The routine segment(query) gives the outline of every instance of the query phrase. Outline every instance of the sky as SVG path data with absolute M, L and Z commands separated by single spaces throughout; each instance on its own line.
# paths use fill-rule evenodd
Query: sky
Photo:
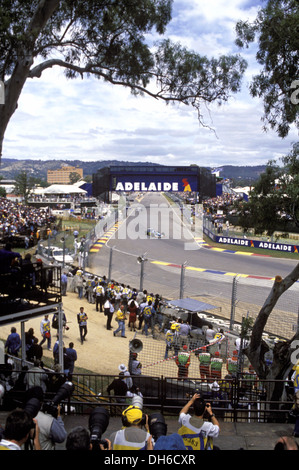
M 285 139 L 280 139 L 274 131 L 264 132 L 261 119 L 263 115 L 263 104 L 261 100 L 251 97 L 248 89 L 252 76 L 258 73 L 260 69 L 255 59 L 256 46 L 240 51 L 235 44 L 235 26 L 238 20 L 254 20 L 262 1 L 248 0 L 174 0 L 172 19 L 167 28 L 165 36 L 200 54 L 215 57 L 224 54 L 240 53 L 249 63 L 243 81 L 242 90 L 221 107 L 213 105 L 205 113 L 205 121 L 208 127 L 202 127 L 198 121 L 196 110 L 183 104 L 168 105 L 148 97 L 133 97 L 127 89 L 107 84 L 91 78 L 67 80 L 58 67 L 46 71 L 39 79 L 27 80 L 18 104 L 18 108 L 10 122 L 4 139 L 3 158 L 11 158 L 41 160 L 57 159 L 68 160 L 97 161 L 115 160 L 134 162 L 149 162 L 170 165 L 187 165 L 194 164 L 207 167 L 220 167 L 224 165 L 262 165 L 273 159 L 277 159 L 289 153 L 294 142 L 298 140 L 298 131 L 294 128 Z M 157 37 L 151 36 L 148 41 L 154 41 Z

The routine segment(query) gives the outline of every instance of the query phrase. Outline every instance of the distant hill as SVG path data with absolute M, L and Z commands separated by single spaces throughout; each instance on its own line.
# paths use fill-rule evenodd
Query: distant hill
M 239 166 L 227 165 L 222 167 L 221 166 L 222 170 L 219 175 L 223 178 L 228 178 L 233 181 L 233 186 L 246 186 L 251 184 L 255 182 L 259 177 L 261 173 L 265 172 L 266 165 L 251 166 Z
M 12 179 L 22 171 L 25 171 L 37 178 L 47 179 L 47 171 L 60 169 L 63 166 L 70 166 L 83 168 L 83 175 L 86 176 L 97 172 L 97 170 L 107 166 L 129 165 L 134 166 L 149 165 L 151 163 L 135 162 L 127 162 L 115 160 L 103 161 L 90 161 L 86 162 L 79 160 L 34 160 L 26 159 L 22 160 L 18 159 L 10 159 L 2 158 L 0 166 L 0 176 L 6 179 Z
M 23 171 L 30 173 L 34 177 L 47 180 L 47 170 L 55 170 L 60 168 L 65 165 L 83 168 L 83 175 L 86 176 L 97 172 L 97 170 L 106 166 L 116 165 L 139 166 L 149 165 L 149 163 L 139 162 L 128 162 L 115 160 L 101 161 L 90 161 L 86 162 L 79 160 L 34 160 L 26 159 L 22 160 L 18 159 L 12 159 L 2 158 L 0 166 L 0 175 L 5 179 L 14 179 L 16 175 Z M 265 165 L 253 166 L 243 166 L 223 165 L 220 173 L 220 177 L 232 179 L 235 185 L 243 185 L 250 184 L 258 179 L 259 175 L 265 171 Z

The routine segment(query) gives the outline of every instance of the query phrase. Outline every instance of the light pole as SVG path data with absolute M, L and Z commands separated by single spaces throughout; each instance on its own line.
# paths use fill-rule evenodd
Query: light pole
M 138 257 L 137 259 L 137 263 L 141 265 L 140 278 L 140 292 L 143 291 L 143 287 L 144 269 L 144 263 L 147 261 L 146 256 L 147 253 L 144 253 L 144 254 Z

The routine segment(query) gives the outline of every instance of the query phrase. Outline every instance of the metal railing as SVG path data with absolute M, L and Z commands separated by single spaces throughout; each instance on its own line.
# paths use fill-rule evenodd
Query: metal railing
M 74 374 L 66 379 L 65 375 L 56 373 L 50 370 L 44 369 L 33 371 L 27 368 L 18 371 L 11 369 L 6 370 L 2 368 L 0 372 L 0 383 L 5 386 L 5 382 L 9 382 L 10 388 L 7 399 L 5 394 L 2 399 L 1 408 L 4 412 L 7 402 L 11 410 L 12 402 L 17 407 L 23 404 L 27 393 L 19 385 L 24 379 L 27 373 L 36 374 L 36 384 L 42 375 L 47 374 L 47 391 L 42 402 L 50 404 L 59 393 L 59 387 L 66 380 L 71 381 L 73 385 L 73 392 L 61 402 L 67 414 L 82 415 L 89 414 L 94 407 L 103 406 L 108 410 L 111 416 L 119 416 L 122 410 L 137 399 L 143 403 L 143 409 L 145 413 L 160 412 L 166 416 L 177 416 L 190 397 L 199 392 L 206 401 L 211 403 L 214 412 L 219 420 L 230 422 L 258 422 L 263 423 L 282 422 L 293 422 L 294 418 L 292 417 L 293 399 L 291 383 L 277 380 L 273 381 L 259 380 L 256 376 L 249 374 L 239 374 L 235 377 L 218 380 L 217 384 L 196 378 L 190 378 L 184 381 L 174 377 L 133 376 L 133 384 L 135 393 L 130 393 L 130 396 L 119 396 L 107 391 L 109 384 L 120 377 L 106 375 L 90 374 Z M 271 400 L 267 396 L 267 392 L 270 388 L 276 390 L 283 391 L 281 398 L 275 399 L 273 393 Z

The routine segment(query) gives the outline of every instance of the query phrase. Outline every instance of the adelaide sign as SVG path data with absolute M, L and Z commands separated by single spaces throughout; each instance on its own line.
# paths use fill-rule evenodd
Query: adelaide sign
M 116 192 L 178 192 L 192 192 L 197 193 L 198 200 L 205 198 L 216 197 L 216 176 L 212 174 L 210 169 L 195 165 L 185 166 L 174 166 L 147 164 L 126 164 L 114 165 L 100 168 L 93 175 L 93 182 L 92 186 L 93 196 L 97 197 L 100 196 L 104 201 L 109 201 L 109 193 Z
M 122 176 L 118 176 L 114 179 L 112 188 L 111 189 L 115 191 L 123 191 L 127 192 L 131 191 L 152 192 L 189 192 L 198 190 L 198 186 L 196 178 L 192 176 L 175 177 L 175 179 L 169 175 L 166 177 L 162 175 L 142 175 L 140 179 L 135 175 L 131 179 L 129 174 Z
M 160 181 L 154 182 L 152 181 L 148 183 L 144 181 L 139 182 L 133 181 L 135 182 L 127 182 L 129 181 L 121 182 L 117 182 L 115 187 L 115 191 L 138 191 L 145 192 L 150 191 L 159 192 L 164 191 L 162 192 L 172 191 L 170 192 L 185 191 L 192 191 L 190 185 L 186 179 L 186 185 L 181 188 L 180 182 L 164 182 Z
M 205 227 L 204 227 L 203 231 L 210 238 L 217 243 L 239 246 L 253 248 L 257 248 L 269 250 L 274 251 L 280 251 L 294 253 L 298 254 L 299 250 L 299 246 L 295 245 L 265 241 L 256 240 L 239 238 L 224 236 L 215 235 L 214 233 Z

